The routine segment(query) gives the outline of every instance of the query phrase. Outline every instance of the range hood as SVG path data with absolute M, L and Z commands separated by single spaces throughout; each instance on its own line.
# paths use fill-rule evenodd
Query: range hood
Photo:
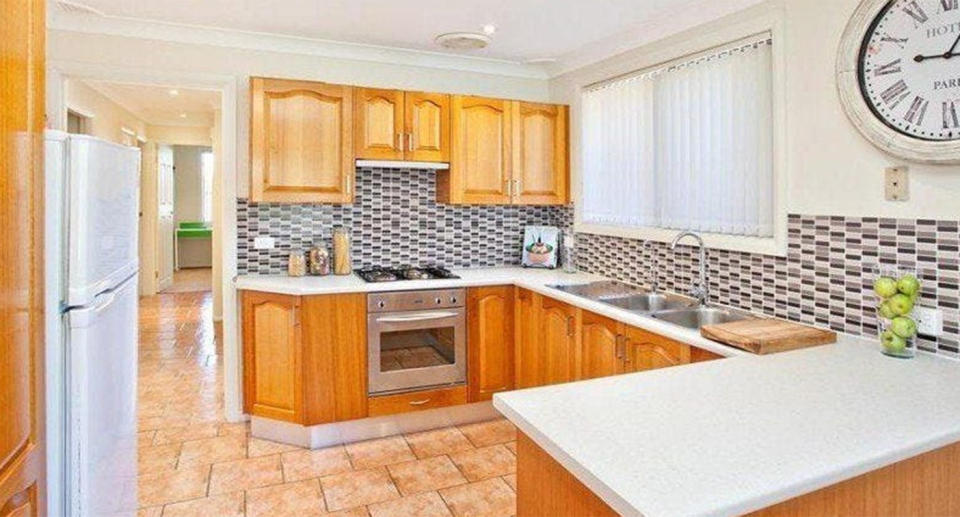
M 441 170 L 445 170 L 449 169 L 449 163 L 443 162 L 426 162 L 394 160 L 370 160 L 356 159 L 356 167 L 389 168 L 422 169 Z

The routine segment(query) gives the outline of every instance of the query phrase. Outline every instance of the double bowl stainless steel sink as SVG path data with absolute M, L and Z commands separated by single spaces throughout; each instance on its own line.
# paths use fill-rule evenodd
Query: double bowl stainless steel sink
M 695 300 L 679 295 L 649 292 L 628 284 L 614 281 L 604 281 L 585 284 L 569 285 L 555 285 L 547 286 L 557 290 L 647 316 L 686 328 L 697 330 L 703 326 L 744 320 L 754 318 L 749 313 L 723 308 L 708 306 L 699 306 Z

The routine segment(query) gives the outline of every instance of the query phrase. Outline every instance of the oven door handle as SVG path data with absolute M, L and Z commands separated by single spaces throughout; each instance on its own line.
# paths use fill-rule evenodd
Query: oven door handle
M 408 316 L 390 316 L 380 317 L 376 319 L 376 322 L 381 323 L 394 323 L 415 322 L 445 319 L 459 316 L 459 313 L 451 312 L 433 312 L 429 313 L 426 313 Z

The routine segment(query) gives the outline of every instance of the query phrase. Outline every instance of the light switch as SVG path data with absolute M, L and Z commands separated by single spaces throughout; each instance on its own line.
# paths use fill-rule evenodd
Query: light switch
M 268 249 L 275 249 L 275 239 L 271 237 L 256 237 L 254 240 L 254 248 L 259 250 Z
M 909 200 L 909 192 L 908 167 L 892 167 L 886 169 L 886 173 L 885 196 L 887 201 L 899 201 L 901 202 Z
M 943 310 L 934 308 L 922 307 L 918 306 L 913 310 L 913 315 L 917 323 L 918 333 L 925 336 L 938 337 L 943 335 L 943 319 L 944 315 Z

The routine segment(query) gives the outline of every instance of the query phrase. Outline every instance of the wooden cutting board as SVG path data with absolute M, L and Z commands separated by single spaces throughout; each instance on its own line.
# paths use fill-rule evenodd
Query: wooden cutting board
M 766 355 L 804 348 L 835 343 L 838 337 L 835 332 L 781 320 L 773 319 L 755 319 L 705 326 L 701 328 L 701 336 L 760 355 Z

